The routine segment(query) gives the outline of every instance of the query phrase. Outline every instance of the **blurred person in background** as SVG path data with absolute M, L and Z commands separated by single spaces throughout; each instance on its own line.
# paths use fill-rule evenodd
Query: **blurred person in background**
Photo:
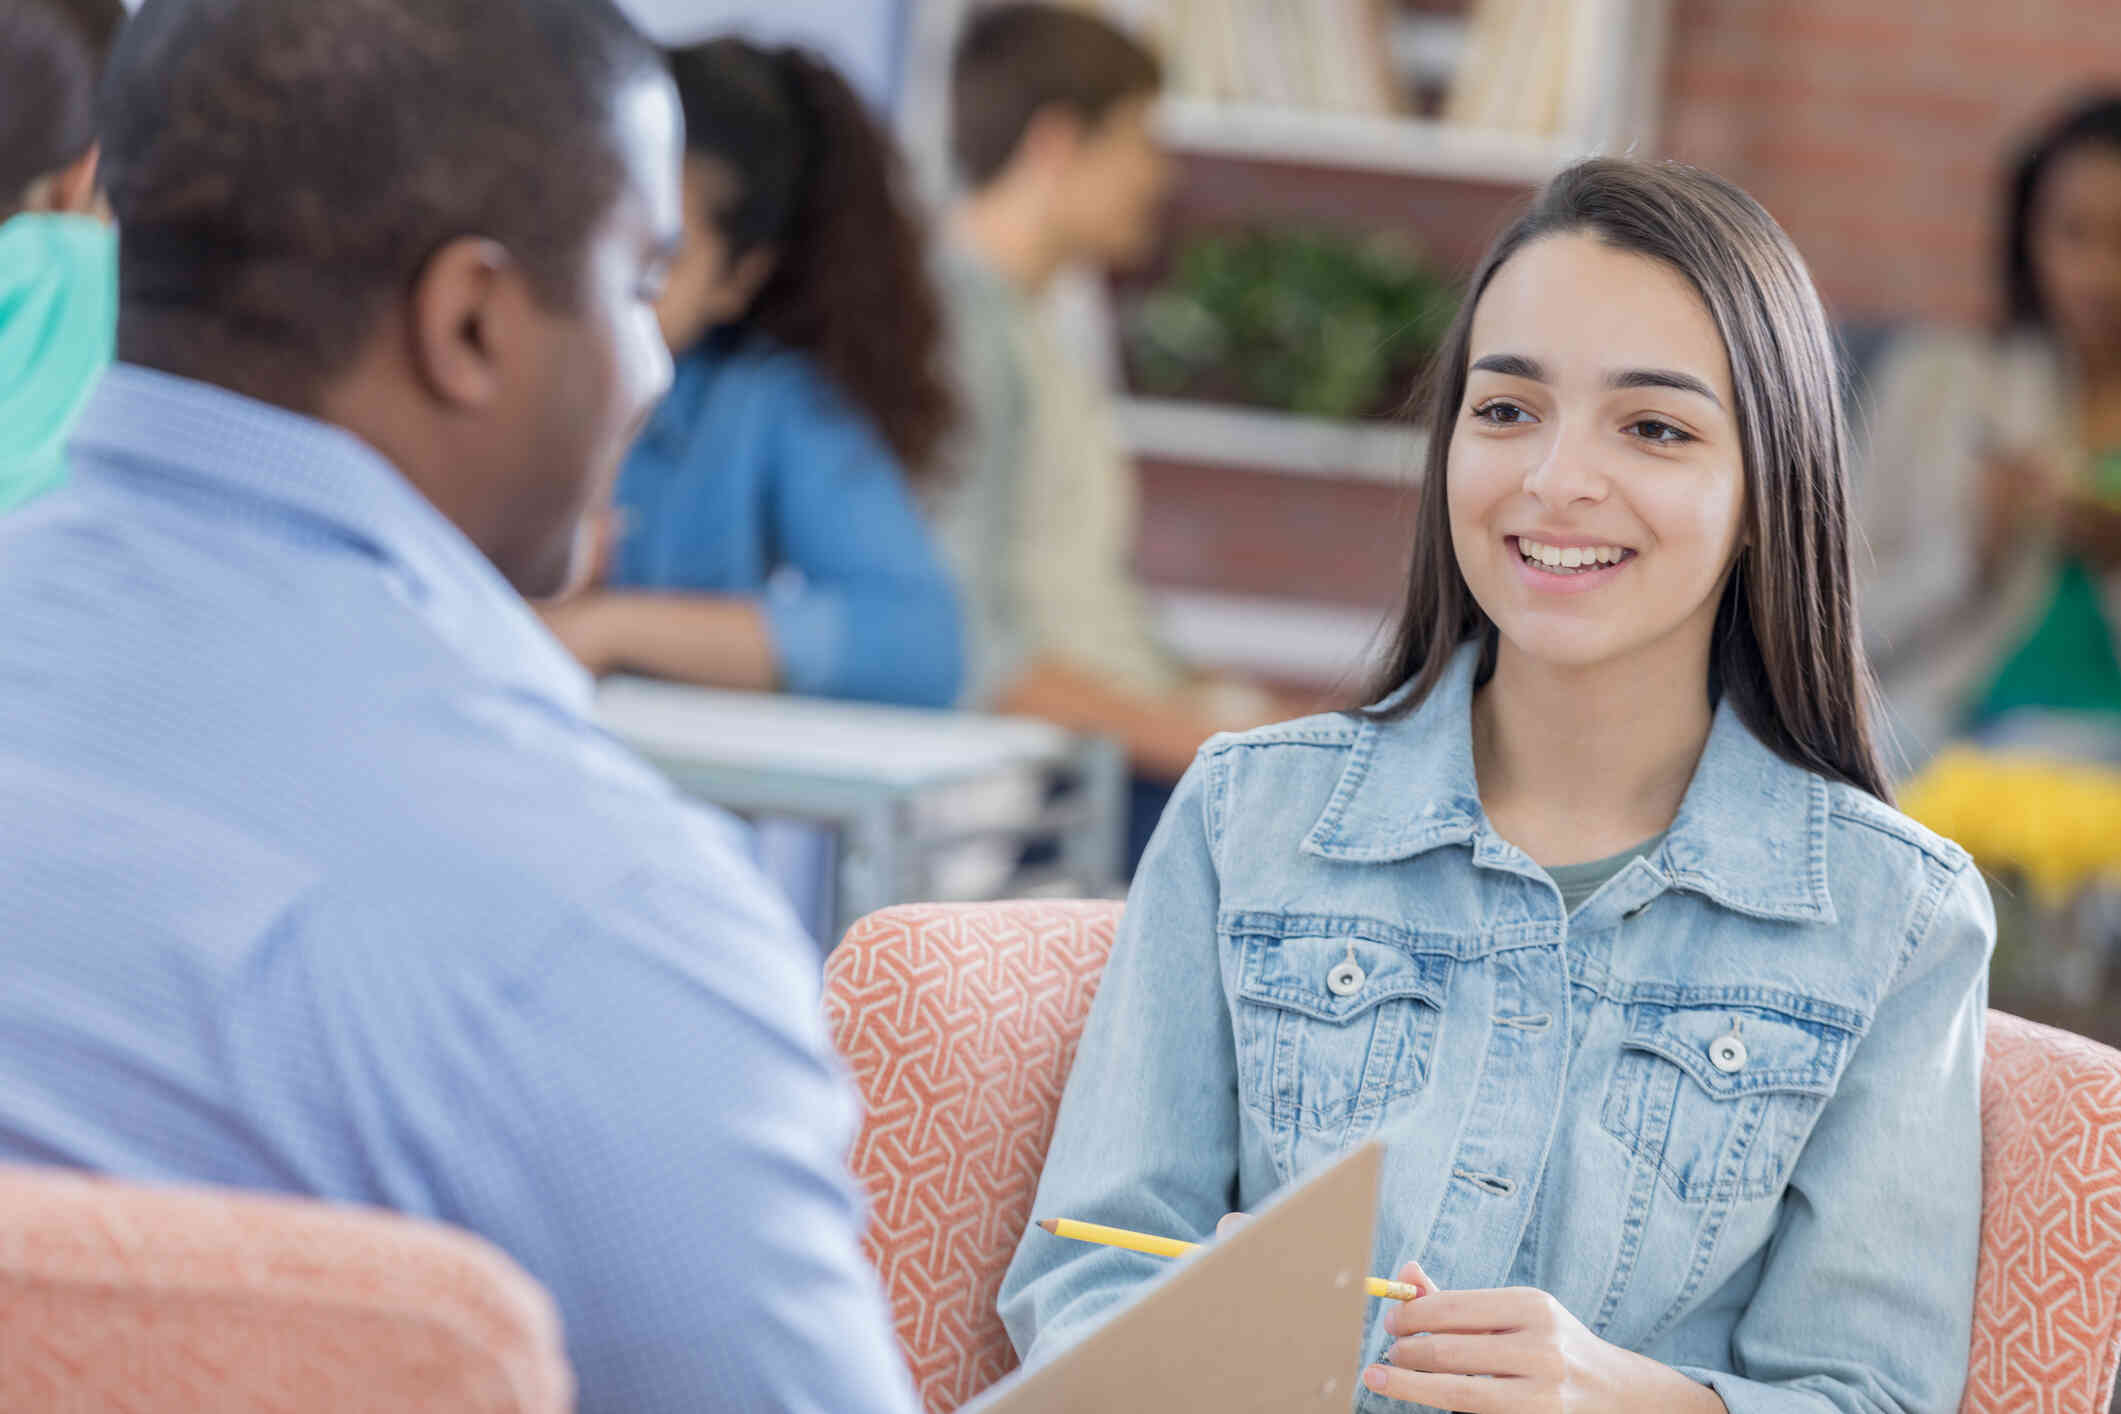
M 524 604 L 577 576 L 593 516 L 671 375 L 654 308 L 681 240 L 682 113 L 660 53 L 605 0 L 148 0 L 120 37 L 104 90 L 103 163 L 121 240 L 117 356 L 76 423 L 68 483 L 0 524 L 0 1161 L 311 1196 L 433 1218 L 484 1235 L 555 1297 L 584 1414 L 915 1409 L 878 1287 L 859 1250 L 860 1200 L 844 1164 L 856 1106 L 825 1032 L 815 951 L 722 814 L 695 809 L 595 723 L 590 680 Z
M 594 673 L 622 670 L 706 684 L 936 707 L 951 706 L 960 691 L 962 649 L 956 592 L 913 497 L 913 483 L 929 475 L 953 410 L 941 359 L 941 316 L 891 140 L 840 76 L 809 53 L 725 37 L 670 56 L 686 117 L 685 240 L 657 313 L 677 366 L 673 387 L 630 456 L 620 481 L 607 585 L 545 609 L 549 625 Z
M 0 0 L 0 513 L 50 490 L 63 478 L 65 438 L 79 409 L 110 359 L 116 313 L 116 241 L 99 193 L 95 97 L 102 63 L 126 15 L 120 0 Z
M 1183 662 L 1159 639 L 1135 566 L 1139 486 L 1107 396 L 1060 348 L 1038 302 L 1064 267 L 1129 268 L 1149 255 L 1172 175 L 1149 125 L 1163 76 L 1157 56 L 1118 29 L 1088 14 L 1051 4 L 1003 4 L 972 15 L 953 58 L 950 127 L 953 160 L 967 189 L 954 207 L 939 258 L 966 424 L 932 509 L 967 602 L 972 704 L 1111 736 L 1124 744 L 1135 770 L 1128 860 L 1137 859 L 1175 783 L 1210 733 L 1256 725 L 1293 712 L 1257 686 L 1206 676 Z
M 2121 91 L 2086 100 L 2034 138 L 2009 175 L 2004 214 L 2004 324 L 1994 336 L 1928 334 L 1907 339 L 1879 372 L 1867 471 L 1859 482 L 1860 519 L 1873 555 L 1862 601 L 1863 623 L 1884 684 L 1890 725 L 1912 768 L 1956 736 L 2121 762 L 2121 346 Z

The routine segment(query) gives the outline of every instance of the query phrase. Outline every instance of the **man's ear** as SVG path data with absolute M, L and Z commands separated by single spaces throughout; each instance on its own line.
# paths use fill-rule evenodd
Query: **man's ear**
M 519 351 L 525 321 L 531 316 L 532 299 L 520 267 L 505 247 L 491 239 L 467 236 L 451 240 L 438 249 L 423 267 L 413 286 L 408 330 L 415 375 L 439 400 L 465 410 L 491 406 L 502 395 L 507 361 Z
M 1009 165 L 1022 170 L 1044 174 L 1056 174 L 1071 164 L 1088 135 L 1086 124 L 1080 114 L 1060 104 L 1048 104 L 1035 112 L 1025 128 Z
M 100 203 L 96 183 L 99 169 L 100 146 L 92 145 L 85 153 L 67 165 L 32 182 L 24 195 L 23 206 L 27 211 L 81 214 L 97 214 Z

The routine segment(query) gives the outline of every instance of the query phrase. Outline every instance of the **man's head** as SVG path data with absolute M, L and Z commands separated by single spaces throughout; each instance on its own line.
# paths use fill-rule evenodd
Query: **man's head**
M 951 134 L 953 155 L 964 183 L 976 193 L 1002 192 L 1038 206 L 1062 258 L 1115 266 L 1132 265 L 1148 253 L 1169 181 L 1168 162 L 1149 130 L 1150 108 L 1163 82 L 1159 62 L 1147 48 L 1105 21 L 1055 4 L 1011 2 L 978 12 L 968 21 L 953 60 Z
M 377 447 L 527 595 L 551 593 L 566 582 L 582 518 L 607 495 L 619 461 L 670 376 L 652 305 L 678 231 L 682 118 L 658 52 L 603 0 L 147 0 L 115 50 L 106 90 L 104 177 L 121 227 L 119 356 L 337 422 Z
M 125 12 L 117 0 L 0 0 L 0 221 L 20 211 L 90 211 L 95 207 L 97 154 L 95 101 L 99 72 Z

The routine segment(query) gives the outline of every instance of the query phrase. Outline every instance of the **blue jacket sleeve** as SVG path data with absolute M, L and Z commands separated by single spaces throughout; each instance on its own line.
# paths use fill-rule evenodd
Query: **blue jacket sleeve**
M 1206 1239 L 1237 1200 L 1239 1134 L 1235 1048 L 1217 941 L 1219 876 L 1212 856 L 1215 758 L 1204 755 L 1182 780 L 1144 855 L 1068 1081 L 1034 1205 L 1035 1218 L 1065 1217 L 1184 1238 Z M 1027 1232 L 1002 1283 L 998 1310 L 1025 1364 L 1040 1364 L 1075 1343 L 1168 1266 L 1155 1257 L 1055 1238 L 1034 1227 Z
M 772 558 L 778 567 L 763 599 L 783 679 L 790 689 L 808 694 L 941 708 L 957 701 L 964 672 L 959 600 L 898 462 L 871 425 L 814 372 L 793 360 L 768 494 Z
M 1987 889 L 1974 865 L 1963 861 L 1950 871 L 1936 865 L 1904 966 L 1801 1153 L 1758 1289 L 1733 1332 L 1731 1351 L 1738 1374 L 1681 1366 L 1681 1371 L 1716 1390 L 1732 1414 L 1885 1414 L 1958 1408 L 1970 1346 L 1981 1211 L 1980 1089 L 1994 916 Z

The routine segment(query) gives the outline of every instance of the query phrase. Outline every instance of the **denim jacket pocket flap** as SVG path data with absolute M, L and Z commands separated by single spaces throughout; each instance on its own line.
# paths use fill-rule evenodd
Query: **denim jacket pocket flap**
M 1792 1092 L 1824 1097 L 1831 1096 L 1853 1037 L 1834 1024 L 1800 1019 L 1753 1007 L 1636 1005 L 1630 1008 L 1630 1029 L 1624 1046 L 1662 1057 L 1683 1069 L 1710 1096 L 1721 1101 L 1764 1092 Z
M 1352 935 L 1249 938 L 1245 944 L 1238 994 L 1247 1001 L 1288 1010 L 1328 1023 L 1344 1023 L 1392 999 L 1414 999 L 1439 1010 L 1444 1006 L 1452 960 L 1444 954 L 1414 954 L 1400 947 Z

